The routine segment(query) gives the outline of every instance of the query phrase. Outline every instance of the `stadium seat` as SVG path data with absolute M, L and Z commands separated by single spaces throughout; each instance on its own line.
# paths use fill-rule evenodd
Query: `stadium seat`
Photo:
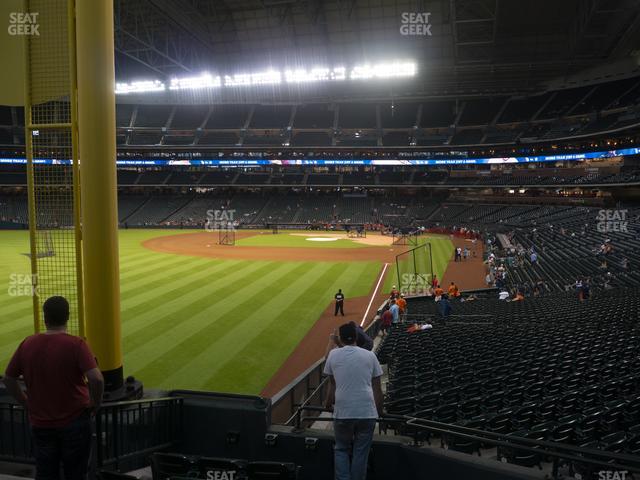
M 260 462 L 249 462 L 247 469 L 249 480 L 294 480 L 298 478 L 298 469 L 295 464 L 290 463 L 262 461 Z
M 231 471 L 235 472 L 235 475 L 239 477 L 246 475 L 246 473 L 248 462 L 244 460 L 210 457 L 201 457 L 197 459 L 197 466 L 201 477 L 206 478 L 210 478 L 210 472 L 226 472 Z
M 153 453 L 150 458 L 152 475 L 154 480 L 165 480 L 174 477 L 183 477 L 198 476 L 200 472 L 197 462 L 192 458 L 180 454 L 164 453 Z

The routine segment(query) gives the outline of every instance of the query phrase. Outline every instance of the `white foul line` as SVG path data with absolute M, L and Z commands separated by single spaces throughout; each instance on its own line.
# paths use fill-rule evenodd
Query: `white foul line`
M 376 295 L 387 268 L 389 265 L 389 263 L 385 263 L 384 267 L 381 273 L 374 291 L 362 320 L 360 326 L 363 327 L 366 320 L 373 301 L 374 301 Z

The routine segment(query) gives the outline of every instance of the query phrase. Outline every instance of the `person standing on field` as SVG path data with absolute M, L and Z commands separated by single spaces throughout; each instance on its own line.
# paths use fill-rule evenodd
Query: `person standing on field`
M 335 309 L 334 316 L 337 316 L 339 312 L 343 317 L 344 315 L 343 305 L 344 303 L 344 294 L 343 294 L 341 289 L 339 289 L 337 293 L 336 293 L 334 297 L 335 299 Z

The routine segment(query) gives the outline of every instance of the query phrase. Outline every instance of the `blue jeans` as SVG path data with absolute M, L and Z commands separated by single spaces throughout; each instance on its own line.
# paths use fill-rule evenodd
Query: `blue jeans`
M 364 480 L 366 477 L 368 456 L 372 441 L 376 423 L 376 419 L 334 419 L 335 445 L 334 450 L 335 480 Z
M 36 470 L 36 480 L 58 480 L 60 476 L 60 466 L 63 466 L 65 480 L 84 480 L 87 474 L 91 444 L 91 422 L 89 414 L 86 412 L 66 426 L 59 428 L 32 428 L 33 439 L 35 448 Z

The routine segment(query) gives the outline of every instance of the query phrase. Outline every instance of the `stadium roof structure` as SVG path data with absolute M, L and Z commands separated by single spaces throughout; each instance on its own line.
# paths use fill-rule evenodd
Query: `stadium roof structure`
M 416 0 L 115 0 L 115 38 L 117 79 L 125 82 L 136 77 L 167 79 L 173 76 L 199 74 L 203 71 L 234 73 L 264 69 L 362 63 L 401 58 L 414 60 L 420 69 L 414 80 L 404 80 L 388 87 L 421 94 L 510 93 L 540 91 L 551 82 L 596 79 L 620 73 L 637 74 L 640 51 L 640 8 L 636 0 Z

